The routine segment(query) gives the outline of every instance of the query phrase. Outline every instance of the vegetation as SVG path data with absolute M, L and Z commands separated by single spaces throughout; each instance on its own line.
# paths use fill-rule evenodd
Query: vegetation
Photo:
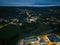
M 17 40 L 23 38 L 27 37 L 31 37 L 32 36 L 33 37 L 39 35 L 45 34 L 45 32 L 51 29 L 53 29 L 58 28 L 55 30 L 59 30 L 60 26 L 58 25 L 60 25 L 58 21 L 60 20 L 60 16 L 59 18 L 60 14 L 60 7 L 58 6 L 56 7 L 0 7 L 0 18 L 6 20 L 8 20 L 8 23 L 6 24 L 2 24 L 4 25 L 0 26 L 0 39 L 4 41 L 2 42 L 7 42 L 7 44 L 5 45 L 10 45 L 13 41 L 13 45 L 14 45 L 14 44 Z M 26 18 L 31 19 L 29 18 L 33 17 L 36 16 L 40 18 L 35 22 L 30 23 L 26 22 L 25 18 L 26 20 Z M 19 22 L 15 22 L 11 21 L 11 19 L 15 19 L 15 18 L 19 19 Z M 8 24 L 12 22 L 17 24 L 22 23 L 22 26 L 18 25 L 10 24 Z M 28 14 L 32 16 L 30 17 L 26 14 L 26 13 L 26 12 L 30 13 Z M 48 18 L 49 18 L 49 20 L 45 20 Z M 56 22 L 56 24 L 52 24 L 55 23 Z M 52 22 L 52 20 L 53 20 L 53 21 Z M 5 22 L 4 21 L 4 23 L 5 23 Z M 1 25 L 1 24 L 0 23 L 0 25 Z M 15 42 L 14 42 L 14 41 L 15 41 Z

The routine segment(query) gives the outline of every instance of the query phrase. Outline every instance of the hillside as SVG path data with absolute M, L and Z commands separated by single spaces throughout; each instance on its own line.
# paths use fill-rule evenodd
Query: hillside
M 19 39 L 31 36 L 36 36 L 46 34 L 47 31 L 51 29 L 53 30 L 55 30 L 53 29 L 58 30 L 60 27 L 60 6 L 55 6 L 53 7 L 0 7 L 0 39 L 3 43 L 7 42 L 7 44 L 5 45 L 8 45 L 12 43 L 12 42 L 16 43 L 13 41 L 17 41 Z M 7 24 L 9 25 L 6 25 Z M 4 26 L 5 25 L 7 26 Z M 57 32 L 58 32 L 59 31 L 57 31 Z M 55 29 L 55 28 L 56 28 L 56 29 Z

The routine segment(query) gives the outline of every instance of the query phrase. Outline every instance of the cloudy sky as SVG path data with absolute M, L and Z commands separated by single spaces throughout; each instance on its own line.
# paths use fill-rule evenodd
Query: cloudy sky
M 47 6 L 45 5 L 50 6 L 59 5 L 60 7 L 60 0 L 0 0 L 0 6 Z

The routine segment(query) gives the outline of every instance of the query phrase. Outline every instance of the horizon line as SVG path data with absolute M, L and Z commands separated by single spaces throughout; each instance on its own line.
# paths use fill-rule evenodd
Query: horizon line
M 7 7 L 5 6 L 10 7 L 45 7 L 56 6 L 60 6 L 60 5 L 0 5 L 1 8 L 1 6 L 4 7 L 4 6 Z

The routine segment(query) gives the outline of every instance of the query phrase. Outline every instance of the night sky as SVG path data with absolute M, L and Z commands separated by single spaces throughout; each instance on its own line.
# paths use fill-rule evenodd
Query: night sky
M 60 0 L 0 0 L 0 6 L 55 6 L 53 5 L 57 6 L 56 5 L 60 6 Z

